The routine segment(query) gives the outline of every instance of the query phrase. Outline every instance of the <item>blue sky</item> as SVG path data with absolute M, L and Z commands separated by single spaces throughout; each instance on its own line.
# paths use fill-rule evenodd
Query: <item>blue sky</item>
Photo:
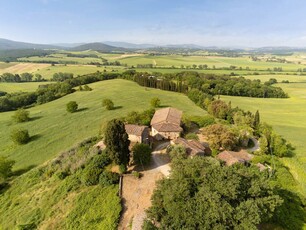
M 122 41 L 138 43 L 175 44 L 192 43 L 207 46 L 243 46 L 247 47 L 270 46 L 301 46 L 306 47 L 306 1 L 300 0 L 8 0 L 0 0 L 0 37 L 20 41 L 40 43 L 67 43 L 105 41 Z

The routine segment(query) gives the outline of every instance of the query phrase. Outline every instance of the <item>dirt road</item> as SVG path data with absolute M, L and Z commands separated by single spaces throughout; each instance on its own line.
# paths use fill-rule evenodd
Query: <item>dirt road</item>
M 165 176 L 169 176 L 170 172 L 169 160 L 167 156 L 161 153 L 169 144 L 169 142 L 157 145 L 152 153 L 152 163 L 148 168 L 141 172 L 142 176 L 140 179 L 135 178 L 134 176 L 130 174 L 124 175 L 123 180 L 122 198 L 123 204 L 123 211 L 119 225 L 118 229 L 124 229 L 141 230 L 142 223 L 146 217 L 145 210 L 150 207 L 151 203 L 151 197 L 153 193 L 154 189 L 156 185 L 156 181 L 159 180 Z

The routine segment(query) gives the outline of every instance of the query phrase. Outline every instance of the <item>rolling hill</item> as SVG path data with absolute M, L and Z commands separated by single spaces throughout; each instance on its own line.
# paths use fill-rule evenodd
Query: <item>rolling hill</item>
M 6 39 L 0 38 L 0 50 L 7 50 L 24 49 L 59 49 L 62 47 L 52 45 L 44 44 L 37 44 L 22 42 L 14 41 Z
M 94 50 L 100 52 L 107 52 L 105 53 L 112 52 L 126 51 L 129 49 L 117 47 L 98 42 L 94 42 L 96 43 L 89 43 L 74 47 L 69 50 L 75 51 L 79 51 Z

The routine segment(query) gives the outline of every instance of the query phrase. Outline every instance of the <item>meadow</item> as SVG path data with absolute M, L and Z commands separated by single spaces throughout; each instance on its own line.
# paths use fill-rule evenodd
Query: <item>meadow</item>
M 276 84 L 281 87 L 289 94 L 290 98 L 286 99 L 273 99 L 251 98 L 241 97 L 221 96 L 221 99 L 232 102 L 232 106 L 239 106 L 240 108 L 254 112 L 259 109 L 261 120 L 272 125 L 275 130 L 296 147 L 295 153 L 296 155 L 292 158 L 283 158 L 282 161 L 289 167 L 290 171 L 299 184 L 299 192 L 306 195 L 306 164 L 305 145 L 306 123 L 305 114 L 306 116 L 306 83 L 292 83 L 288 84 Z
M 50 64 L 32 63 L 25 63 L 11 62 L 13 63 L 8 63 L 8 65 L 4 65 L 7 63 L 0 63 L 0 74 L 8 72 L 8 73 L 19 74 L 26 72 L 33 73 L 49 66 L 51 66 Z
M 98 135 L 101 124 L 111 119 L 124 116 L 131 111 L 141 111 L 150 107 L 150 100 L 154 97 L 159 97 L 163 106 L 172 106 L 181 110 L 190 115 L 203 115 L 207 113 L 189 100 L 187 96 L 176 93 L 140 87 L 136 83 L 125 80 L 118 79 L 94 83 L 89 85 L 94 90 L 90 91 L 79 91 L 54 101 L 41 105 L 36 106 L 29 109 L 32 120 L 28 122 L 20 124 L 14 123 L 11 118 L 14 112 L 8 112 L 0 113 L 0 154 L 7 156 L 16 161 L 15 169 L 19 169 L 38 165 L 54 157 L 61 151 L 66 150 L 77 143 L 89 137 Z M 26 145 L 18 146 L 13 143 L 10 138 L 10 131 L 18 127 L 27 128 L 32 137 L 32 141 Z M 70 101 L 76 101 L 79 105 L 79 111 L 72 114 L 66 112 L 66 104 Z M 114 103 L 117 109 L 109 111 L 102 107 L 102 100 L 109 97 Z
M 37 89 L 39 85 L 49 84 L 53 82 L 28 82 L 16 83 L 12 83 L 0 82 L 0 91 L 3 91 L 8 93 L 23 92 L 33 92 Z
M 267 70 L 268 68 L 272 69 L 275 67 L 282 67 L 283 71 L 297 71 L 298 68 L 302 68 L 306 67 L 302 64 L 294 63 L 281 63 L 273 62 L 257 61 L 253 61 L 250 56 L 234 57 L 208 56 L 198 56 L 168 55 L 160 55 L 162 56 L 154 55 L 147 55 L 143 55 L 133 56 L 119 58 L 115 59 L 122 63 L 130 66 L 132 65 L 136 66 L 138 64 L 153 64 L 153 66 L 158 67 L 162 66 L 169 67 L 173 66 L 178 67 L 182 65 L 187 66 L 191 66 L 194 64 L 198 65 L 202 65 L 207 64 L 209 68 L 213 68 L 214 65 L 216 69 L 217 68 L 236 66 L 237 68 L 241 67 L 244 69 L 248 67 L 253 70 Z

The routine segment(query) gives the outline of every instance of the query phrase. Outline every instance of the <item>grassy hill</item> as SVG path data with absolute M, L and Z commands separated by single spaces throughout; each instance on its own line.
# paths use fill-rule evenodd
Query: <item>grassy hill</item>
M 29 109 L 32 121 L 22 124 L 17 124 L 13 123 L 11 117 L 15 112 L 10 112 L 0 113 L 0 154 L 8 156 L 16 161 L 15 169 L 25 168 L 34 165 L 38 165 L 53 157 L 61 151 L 66 150 L 75 144 L 90 136 L 99 134 L 100 125 L 106 121 L 117 117 L 121 117 L 134 110 L 139 111 L 149 108 L 151 98 L 158 97 L 161 99 L 162 106 L 173 106 L 191 115 L 204 115 L 206 112 L 198 107 L 184 95 L 176 93 L 140 87 L 136 83 L 129 81 L 117 79 L 95 83 L 90 85 L 93 91 L 88 91 L 76 92 L 54 101 L 41 105 Z M 10 131 L 18 127 L 27 128 L 34 141 L 22 146 L 16 146 L 10 139 Z M 102 107 L 102 101 L 105 97 L 113 100 L 118 109 L 109 111 Z M 79 105 L 80 111 L 72 114 L 66 112 L 66 104 L 70 101 L 76 101 Z
M 33 92 L 37 89 L 39 85 L 49 84 L 53 82 L 32 82 L 14 83 L 10 83 L 0 82 L 0 91 L 3 91 L 8 93 L 21 92 Z
M 305 144 L 306 122 L 305 116 L 306 112 L 306 83 L 292 83 L 288 84 L 276 84 L 283 88 L 291 97 L 287 99 L 269 99 L 238 97 L 223 96 L 220 98 L 227 101 L 231 101 L 233 106 L 238 106 L 246 110 L 254 112 L 259 109 L 261 116 L 261 120 L 273 126 L 277 132 L 292 143 L 296 148 L 296 156 L 292 158 L 284 158 L 283 162 L 289 167 L 291 172 L 300 185 L 299 188 L 301 193 L 306 194 L 306 163 Z
M 116 229 L 121 210 L 120 199 L 117 195 L 118 186 L 110 182 L 106 183 L 102 182 L 96 185 L 88 184 L 89 177 L 86 175 L 97 165 L 92 162 L 97 162 L 97 156 L 101 163 L 101 160 L 95 148 L 91 148 L 94 142 L 87 141 L 60 155 L 54 160 L 35 168 L 11 181 L 6 187 L 1 186 L 0 207 L 0 229 L 6 230 L 17 229 L 77 229 L 81 230 L 86 229 L 102 229 L 109 230 Z M 101 169 L 105 172 L 108 168 Z

